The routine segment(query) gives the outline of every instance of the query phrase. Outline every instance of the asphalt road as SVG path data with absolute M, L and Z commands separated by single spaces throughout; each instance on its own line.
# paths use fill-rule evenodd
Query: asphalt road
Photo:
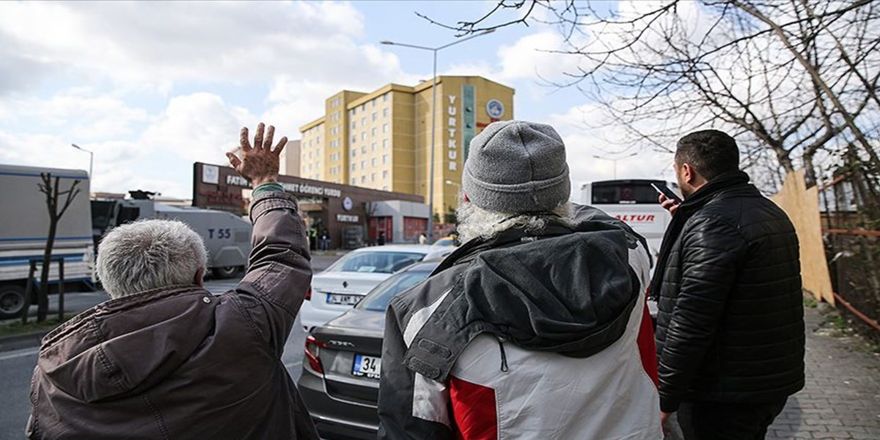
M 12 351 L 0 352 L 0 440 L 24 439 L 24 430 L 30 410 L 30 405 L 28 396 L 31 376 L 37 359 L 38 345 Z M 294 380 L 298 380 L 301 370 L 305 335 L 298 317 L 284 350 L 282 360 Z M 105 292 L 84 292 L 65 295 L 65 309 L 74 312 L 83 311 L 107 299 Z M 227 280 L 208 280 L 205 285 L 211 293 L 219 294 L 228 290 L 237 283 L 237 278 Z M 337 259 L 337 256 L 312 256 L 312 267 L 316 272 L 324 269 Z M 50 305 L 50 310 L 56 310 L 54 305 Z

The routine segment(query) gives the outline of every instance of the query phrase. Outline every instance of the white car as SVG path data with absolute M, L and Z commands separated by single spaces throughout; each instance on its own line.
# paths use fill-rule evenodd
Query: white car
M 384 245 L 357 249 L 348 253 L 325 270 L 313 276 L 310 297 L 303 304 L 300 311 L 301 322 L 306 331 L 337 317 L 347 311 L 374 287 L 396 272 L 414 263 L 424 260 L 443 258 L 455 249 L 451 247 L 433 247 L 429 245 Z

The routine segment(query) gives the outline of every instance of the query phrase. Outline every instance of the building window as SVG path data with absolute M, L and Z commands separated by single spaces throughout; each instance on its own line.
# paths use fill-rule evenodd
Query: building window
M 353 134 L 351 138 L 351 142 L 352 144 L 356 143 L 356 139 L 357 139 L 356 135 Z
M 387 160 L 388 156 L 387 154 L 383 154 L 382 157 L 382 163 L 383 165 L 387 164 Z
M 387 181 L 389 176 L 389 174 L 387 170 L 385 170 L 382 172 L 383 178 L 383 180 Z
M 386 149 L 387 151 L 388 145 L 388 141 L 389 140 L 385 139 L 383 141 L 383 149 Z
M 352 157 L 356 157 L 357 153 L 357 150 L 356 149 L 352 149 L 351 151 L 351 155 Z
M 376 179 L 376 175 L 377 174 L 373 173 L 371 175 L 371 183 L 374 183 Z
M 377 163 L 377 159 L 375 157 L 371 159 L 371 165 L 372 167 L 376 167 Z
M 384 124 L 383 125 L 383 133 L 387 133 L 388 131 L 388 124 L 386 123 Z
M 386 118 L 388 117 L 389 110 L 390 109 L 386 108 L 384 109 L 383 110 L 383 117 Z
M 356 163 L 352 163 L 350 169 L 351 167 L 351 171 L 356 171 Z
M 364 144 L 361 148 L 361 150 L 362 154 L 366 154 L 367 152 L 366 146 Z
M 371 105 L 374 109 L 376 105 L 376 99 L 372 99 L 374 100 L 371 100 Z
M 357 184 L 356 183 L 356 178 L 352 177 L 350 180 L 350 184 L 353 185 Z
M 362 127 L 366 126 L 366 119 L 367 118 L 363 117 L 361 119 L 361 125 Z
M 351 129 L 355 129 L 356 127 L 356 120 L 352 120 L 351 123 Z
M 371 135 L 374 139 L 376 137 L 377 133 L 377 128 L 373 127 L 371 131 Z
M 361 133 L 361 139 L 362 141 L 366 141 L 367 137 L 367 133 L 366 132 L 362 132 L 364 133 Z
M 363 160 L 361 162 L 361 170 L 364 170 L 366 167 L 366 162 L 367 161 Z
M 365 184 L 366 182 L 366 176 L 361 176 L 361 184 Z
M 371 144 L 371 151 L 374 152 L 376 151 L 376 144 L 377 143 L 373 142 Z
M 375 121 L 377 120 L 378 116 L 377 112 L 373 112 L 372 115 L 372 121 L 376 122 Z
M 357 108 L 355 107 L 350 110 L 351 115 L 355 115 L 356 113 Z

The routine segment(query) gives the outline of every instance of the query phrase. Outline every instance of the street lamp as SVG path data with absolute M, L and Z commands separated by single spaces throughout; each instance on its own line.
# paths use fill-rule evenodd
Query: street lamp
M 427 238 L 429 243 L 433 242 L 433 207 L 435 155 L 435 149 L 436 113 L 437 109 L 436 100 L 437 74 L 437 55 L 438 51 L 474 38 L 494 32 L 493 28 L 455 41 L 438 47 L 428 47 L 390 41 L 381 41 L 380 44 L 406 47 L 416 49 L 429 51 L 433 53 L 432 99 L 431 122 L 431 145 L 429 175 L 429 188 L 428 203 L 429 207 L 428 228 Z
M 77 145 L 72 143 L 71 146 L 78 150 L 89 153 L 90 155 L 90 163 L 89 172 L 88 176 L 90 180 L 92 180 L 93 160 L 93 152 L 89 150 L 87 150 Z
M 637 155 L 638 153 L 634 152 L 630 154 L 622 157 L 616 158 L 611 158 L 603 157 L 598 155 L 594 155 L 591 157 L 602 160 L 611 161 L 613 165 L 613 179 L 617 180 L 617 162 L 620 160 L 626 159 Z

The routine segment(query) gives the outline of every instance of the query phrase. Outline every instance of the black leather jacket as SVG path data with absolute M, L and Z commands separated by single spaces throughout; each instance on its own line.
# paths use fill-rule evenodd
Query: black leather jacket
M 659 309 L 656 335 L 659 365 L 661 409 L 667 412 L 675 411 L 682 400 L 724 402 L 766 402 L 788 397 L 804 386 L 804 342 L 803 300 L 797 235 L 786 214 L 750 184 L 746 173 L 736 172 L 712 181 L 684 202 L 675 216 L 666 237 L 652 289 L 658 298 Z

